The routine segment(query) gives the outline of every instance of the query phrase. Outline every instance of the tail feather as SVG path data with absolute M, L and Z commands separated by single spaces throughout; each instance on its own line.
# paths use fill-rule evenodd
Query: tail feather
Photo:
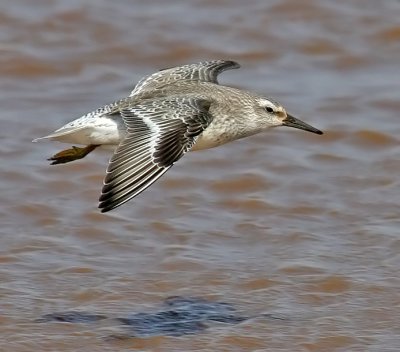
M 43 140 L 55 139 L 59 139 L 61 137 L 74 133 L 78 131 L 86 128 L 86 126 L 79 126 L 81 127 L 65 128 L 58 130 L 50 134 L 43 137 L 35 138 L 37 139 L 32 140 L 32 142 L 37 142 Z

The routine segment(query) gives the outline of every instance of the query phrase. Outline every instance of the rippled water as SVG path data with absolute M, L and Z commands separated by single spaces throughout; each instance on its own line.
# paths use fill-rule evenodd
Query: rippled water
M 0 3 L 1 170 L 0 193 L 0 351 L 14 351 L 243 351 L 398 351 L 400 344 L 399 219 L 400 1 L 353 0 L 344 2 L 307 0 L 256 1 L 192 1 L 20 0 Z M 140 77 L 161 68 L 216 58 L 229 58 L 241 62 L 242 69 L 225 73 L 219 81 L 269 95 L 281 101 L 291 113 L 325 131 L 323 137 L 283 128 L 207 151 L 188 154 L 158 182 L 130 203 L 104 216 L 97 209 L 97 200 L 109 154 L 99 151 L 78 162 L 60 166 L 49 166 L 45 159 L 66 146 L 58 143 L 31 144 L 31 139 L 44 135 L 86 112 L 126 95 Z M 250 320 L 237 325 L 213 327 L 196 335 L 177 337 L 158 336 L 110 341 L 104 337 L 114 334 L 117 326 L 58 323 L 36 324 L 35 318 L 58 311 L 82 311 L 117 316 L 143 311 L 175 295 L 197 296 L 231 303 L 248 314 L 270 313 L 286 317 L 281 321 Z

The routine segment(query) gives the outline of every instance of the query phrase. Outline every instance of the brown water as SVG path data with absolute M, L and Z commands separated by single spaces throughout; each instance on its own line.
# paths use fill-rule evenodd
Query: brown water
M 0 2 L 1 168 L 0 195 L 0 351 L 361 351 L 398 351 L 400 347 L 400 239 L 399 234 L 400 136 L 400 1 L 392 0 L 314 1 L 310 0 L 236 1 L 21 0 Z M 281 101 L 289 111 L 326 132 L 323 137 L 283 128 L 207 151 L 189 154 L 148 190 L 115 212 L 103 215 L 95 208 L 109 154 L 99 151 L 78 162 L 56 167 L 44 160 L 66 146 L 58 143 L 31 144 L 30 140 L 48 133 L 84 113 L 126 95 L 140 77 L 161 68 L 213 58 L 229 58 L 241 62 L 243 69 L 225 73 L 219 81 L 269 95 Z M 113 341 L 104 338 L 119 329 L 115 326 L 58 323 L 38 324 L 33 321 L 44 314 L 72 309 L 115 316 L 146 310 L 173 295 L 193 295 L 229 302 L 249 314 L 262 313 L 280 314 L 288 319 L 280 321 L 257 319 L 234 325 L 219 325 L 197 335 L 178 337 L 161 336 Z

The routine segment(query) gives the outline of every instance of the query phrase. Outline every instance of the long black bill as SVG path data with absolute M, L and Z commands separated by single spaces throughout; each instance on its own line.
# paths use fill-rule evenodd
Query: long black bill
M 288 114 L 287 113 L 287 117 L 283 120 L 283 125 L 286 126 L 304 130 L 307 131 L 320 135 L 324 134 L 323 133 L 323 132 L 292 116 Z

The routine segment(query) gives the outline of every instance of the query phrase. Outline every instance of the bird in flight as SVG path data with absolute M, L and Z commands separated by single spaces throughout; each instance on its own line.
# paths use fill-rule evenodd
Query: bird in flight
M 35 139 L 34 142 L 44 139 L 82 145 L 61 151 L 49 159 L 52 165 L 67 163 L 84 157 L 98 147 L 108 148 L 114 150 L 107 169 L 99 202 L 100 212 L 107 212 L 127 202 L 151 185 L 167 171 L 187 152 L 211 148 L 279 126 L 288 126 L 318 134 L 323 134 L 320 130 L 288 114 L 283 106 L 275 100 L 247 91 L 218 84 L 217 76 L 225 70 L 240 68 L 239 64 L 233 61 L 223 60 L 215 60 L 180 66 L 159 71 L 141 79 L 129 96 L 100 108 L 68 123 L 47 136 Z

